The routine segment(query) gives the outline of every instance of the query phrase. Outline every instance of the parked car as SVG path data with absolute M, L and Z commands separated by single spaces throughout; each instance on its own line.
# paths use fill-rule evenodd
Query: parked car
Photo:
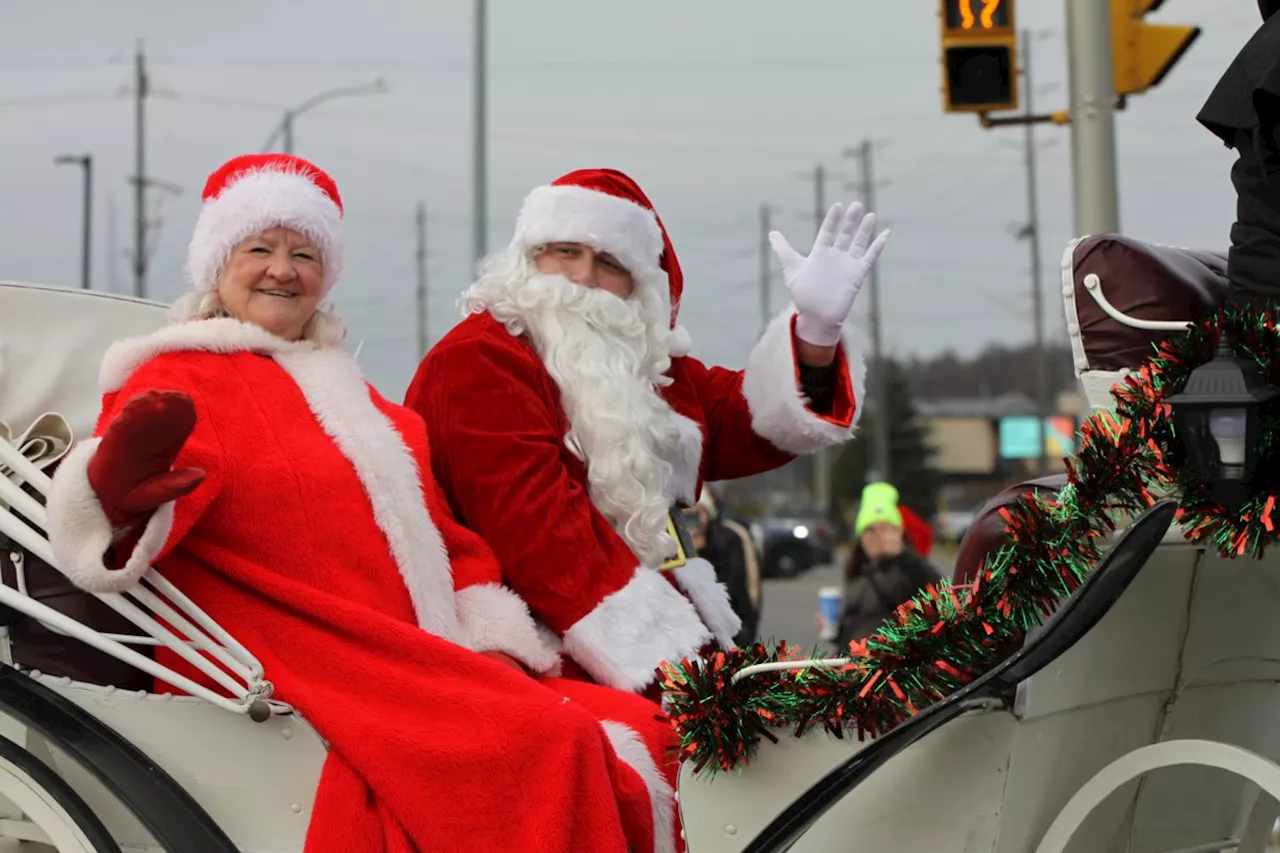
M 779 516 L 759 519 L 751 525 L 751 531 L 763 556 L 762 574 L 766 577 L 793 577 L 818 565 L 827 564 L 833 562 L 835 538 L 833 526 L 819 515 L 815 514 Z
M 939 539 L 954 544 L 960 542 L 978 516 L 978 508 L 965 510 L 949 510 L 939 513 L 935 522 Z

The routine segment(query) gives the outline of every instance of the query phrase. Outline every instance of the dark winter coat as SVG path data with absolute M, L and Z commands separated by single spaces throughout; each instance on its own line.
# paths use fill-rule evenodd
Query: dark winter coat
M 1237 194 L 1237 217 L 1231 229 L 1232 244 L 1228 258 L 1228 276 L 1234 291 L 1244 296 L 1262 296 L 1274 300 L 1280 291 L 1276 283 L 1280 278 L 1280 15 L 1271 14 L 1265 3 L 1262 12 L 1271 15 L 1230 64 L 1198 115 L 1198 120 L 1239 155 L 1230 175 Z
M 860 640 L 874 632 L 895 609 L 929 584 L 938 582 L 939 575 L 932 565 L 913 551 L 908 544 L 899 555 L 871 561 L 862 549 L 861 544 L 857 542 L 845 567 L 844 578 L 844 595 L 838 636 L 841 646 L 855 639 Z
M 698 554 L 709 560 L 716 569 L 717 578 L 726 585 L 733 610 L 741 619 L 743 625 L 733 641 L 740 646 L 755 641 L 757 636 L 761 607 L 759 560 L 753 540 L 743 526 L 728 519 L 716 518 L 707 524 L 706 543 Z

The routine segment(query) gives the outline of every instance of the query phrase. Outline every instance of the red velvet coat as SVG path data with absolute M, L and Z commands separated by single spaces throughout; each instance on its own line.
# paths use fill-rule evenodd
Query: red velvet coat
M 636 697 L 578 682 L 537 681 L 467 650 L 489 647 L 486 631 L 510 636 L 516 621 L 532 636 L 533 625 L 520 599 L 483 581 L 498 574 L 492 555 L 478 537 L 454 522 L 431 476 L 425 426 L 414 413 L 386 401 L 365 383 L 355 362 L 341 352 L 281 341 L 255 326 L 224 319 L 178 324 L 111 347 L 101 370 L 104 399 L 97 435 L 134 395 L 150 389 L 179 390 L 195 400 L 197 424 L 175 463 L 207 471 L 200 488 L 155 512 L 123 571 L 108 570 L 101 559 L 113 532 L 86 474 L 99 439 L 82 442 L 60 465 L 49 500 L 50 536 L 60 567 L 82 588 L 101 592 L 128 589 L 152 563 L 261 661 L 279 699 L 293 705 L 324 737 L 330 748 L 310 820 L 307 852 L 382 853 L 413 850 L 674 851 L 671 775 L 661 772 L 651 705 Z M 455 580 L 485 604 L 483 620 L 454 597 Z M 159 650 L 164 663 L 184 672 L 176 657 Z M 555 662 L 529 658 L 535 669 Z
M 438 343 L 422 362 L 408 390 L 405 404 L 422 414 L 428 425 L 433 468 L 458 520 L 481 535 L 497 555 L 506 585 L 522 597 L 543 627 L 547 646 L 562 651 L 596 681 L 627 690 L 645 690 L 661 662 L 695 654 L 714 638 L 728 648 L 739 624 L 710 564 L 700 558 L 673 572 L 661 573 L 641 562 L 587 496 L 586 464 L 563 442 L 569 427 L 556 385 L 534 348 L 485 313 L 469 316 Z M 692 357 L 674 357 L 662 395 L 683 420 L 686 436 L 678 458 L 669 459 L 677 475 L 671 499 L 693 502 L 703 482 L 744 477 L 779 467 L 794 456 L 848 439 L 854 428 L 865 370 L 851 341 L 842 342 L 838 359 L 840 375 L 831 414 L 821 417 L 808 409 L 799 389 L 792 333 L 793 313 L 787 312 L 772 323 L 752 353 L 744 372 L 706 366 Z

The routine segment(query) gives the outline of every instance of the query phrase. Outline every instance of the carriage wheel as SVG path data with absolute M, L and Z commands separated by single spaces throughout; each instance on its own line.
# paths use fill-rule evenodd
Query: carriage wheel
M 29 849 L 62 853 L 121 853 L 120 848 L 100 821 L 80 796 L 55 772 L 31 753 L 4 737 L 0 737 L 0 797 L 16 805 L 23 812 L 24 820 L 0 820 L 0 839 L 19 840 L 21 850 Z M 34 842 L 24 846 L 20 842 Z

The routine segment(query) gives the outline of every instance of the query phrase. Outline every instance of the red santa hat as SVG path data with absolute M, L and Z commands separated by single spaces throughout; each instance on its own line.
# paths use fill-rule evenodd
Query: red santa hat
M 187 268 L 189 276 L 198 291 L 210 291 L 233 248 L 249 236 L 272 227 L 288 227 L 305 235 L 316 244 L 324 266 L 324 293 L 328 292 L 340 276 L 345 258 L 345 242 L 342 201 L 335 183 L 329 175 L 308 161 L 291 154 L 245 154 L 228 161 L 209 176 L 202 195 L 202 208 L 189 246 Z
M 629 271 L 638 286 L 655 288 L 669 314 L 673 355 L 686 355 L 689 348 L 688 333 L 676 325 L 683 288 L 682 271 L 667 232 L 650 201 L 635 181 L 620 171 L 609 169 L 584 169 L 571 172 L 529 193 L 517 218 L 513 246 L 522 251 L 532 251 L 549 243 L 560 242 L 580 243 L 613 256 Z

